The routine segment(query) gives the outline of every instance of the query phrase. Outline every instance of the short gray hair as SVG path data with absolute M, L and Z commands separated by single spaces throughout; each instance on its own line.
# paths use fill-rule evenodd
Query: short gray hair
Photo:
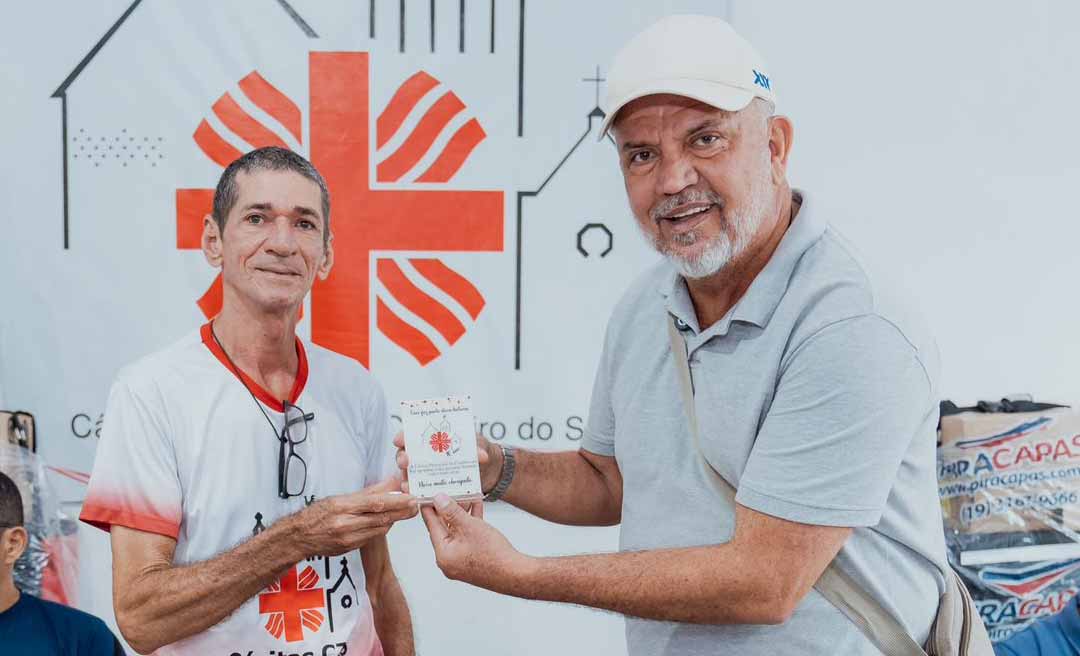
M 324 244 L 329 242 L 330 202 L 329 192 L 325 180 L 315 167 L 305 158 L 291 150 L 276 146 L 268 146 L 251 151 L 230 163 L 221 176 L 214 193 L 212 215 L 222 236 L 228 214 L 237 202 L 238 192 L 236 177 L 239 172 L 248 173 L 259 170 L 279 171 L 284 170 L 293 171 L 317 184 L 321 192 L 321 207 L 324 224 L 323 230 Z

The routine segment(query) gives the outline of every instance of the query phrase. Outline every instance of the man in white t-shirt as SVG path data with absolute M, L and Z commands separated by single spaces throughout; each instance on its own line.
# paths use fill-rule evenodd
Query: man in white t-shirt
M 122 369 L 110 391 L 102 437 L 81 519 L 111 532 L 116 617 L 123 636 L 138 652 L 165 655 L 292 654 L 413 655 L 410 613 L 391 565 L 385 535 L 394 522 L 417 514 L 415 499 L 398 491 L 388 440 L 388 414 L 382 389 L 359 363 L 299 339 L 294 332 L 303 300 L 317 276 L 325 280 L 335 259 L 329 232 L 329 195 L 324 179 L 308 161 L 291 151 L 272 147 L 252 151 L 227 167 L 215 192 L 213 214 L 205 218 L 202 246 L 209 263 L 222 269 L 223 309 L 212 321 L 174 345 Z

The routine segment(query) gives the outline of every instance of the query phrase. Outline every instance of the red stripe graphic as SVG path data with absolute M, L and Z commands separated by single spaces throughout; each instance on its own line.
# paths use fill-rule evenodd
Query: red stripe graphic
M 212 211 L 212 206 L 214 190 L 206 189 L 176 189 L 177 249 L 200 249 L 204 217 Z
M 377 148 L 382 148 L 396 133 L 408 115 L 425 94 L 438 85 L 438 81 L 425 72 L 421 71 L 412 76 L 403 83 L 377 119 L 376 128 Z
M 404 321 L 390 310 L 381 299 L 377 299 L 376 323 L 379 330 L 396 344 L 408 352 L 423 366 L 434 360 L 440 353 L 437 347 L 421 332 Z
M 266 629 L 276 638 L 280 639 L 284 631 L 284 615 L 280 613 L 276 613 L 271 615 L 266 624 Z
M 222 167 L 226 167 L 237 158 L 241 157 L 243 153 L 227 142 L 210 126 L 205 119 L 200 122 L 193 136 L 195 141 L 202 151 L 213 161 Z
M 223 286 L 220 272 L 215 278 L 208 290 L 198 299 L 197 304 L 200 309 L 206 318 L 212 318 L 220 312 L 223 302 Z
M 257 121 L 239 106 L 229 93 L 224 93 L 212 107 L 213 111 L 226 127 L 250 145 L 253 149 L 268 146 L 278 146 L 284 148 L 288 148 L 284 141 L 273 132 Z
M 400 147 L 377 166 L 377 179 L 382 182 L 395 182 L 407 173 L 424 155 L 431 147 L 438 136 L 455 115 L 462 111 L 465 107 L 459 98 L 451 92 L 447 92 L 427 111 L 414 130 Z
M 1051 573 L 1046 576 L 1019 584 L 1000 584 L 996 587 L 1004 588 L 1018 596 L 1025 596 L 1044 587 L 1054 580 L 1063 576 L 1067 572 L 1065 571 Z
M 455 175 L 478 144 L 487 136 L 477 119 L 473 118 L 461 127 L 449 141 L 443 151 L 436 160 L 416 181 L 420 182 L 447 182 Z
M 298 143 L 303 143 L 302 134 L 302 116 L 299 107 L 284 94 L 260 76 L 258 72 L 253 71 L 239 82 L 239 86 L 245 95 L 249 99 L 257 106 L 283 125 L 296 139 Z
M 302 623 L 305 627 L 314 632 L 319 630 L 324 618 L 321 612 L 312 610 L 305 610 L 301 612 Z
M 377 276 L 392 296 L 406 308 L 431 325 L 452 345 L 465 333 L 465 327 L 447 308 L 413 284 L 395 262 L 389 259 L 379 259 L 377 263 Z
M 51 466 L 48 466 L 48 469 L 68 478 L 84 484 L 88 484 L 90 479 L 90 474 L 68 469 Z
M 309 588 L 319 581 L 319 577 L 312 568 L 306 568 L 301 574 L 298 580 L 299 587 L 303 589 Z
M 476 319 L 485 305 L 485 301 L 479 290 L 465 278 L 437 259 L 411 259 L 410 263 L 416 268 L 419 273 L 454 299 L 465 308 L 472 318 Z

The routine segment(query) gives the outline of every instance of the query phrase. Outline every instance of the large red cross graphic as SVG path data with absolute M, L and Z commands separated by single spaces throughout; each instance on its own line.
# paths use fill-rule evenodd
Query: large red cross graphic
M 287 642 L 303 641 L 304 611 L 326 608 L 323 588 L 299 589 L 296 567 L 290 567 L 279 581 L 279 589 L 259 594 L 259 615 L 282 613 L 284 625 L 284 635 Z M 305 577 L 317 576 L 305 570 Z
M 499 251 L 503 249 L 504 193 L 497 191 L 463 191 L 432 189 L 372 188 L 371 180 L 373 147 L 369 61 L 368 52 L 326 52 L 309 54 L 309 129 L 310 159 L 326 180 L 332 196 L 331 226 L 334 234 L 335 264 L 328 280 L 315 283 L 311 299 L 312 338 L 316 343 L 354 358 L 370 369 L 370 356 L 372 252 L 382 251 Z M 178 248 L 198 248 L 203 216 L 209 212 L 213 191 L 208 189 L 182 189 L 177 191 Z

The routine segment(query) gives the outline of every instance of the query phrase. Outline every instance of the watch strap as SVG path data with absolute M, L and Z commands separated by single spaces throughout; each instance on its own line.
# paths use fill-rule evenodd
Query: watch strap
M 516 462 L 513 448 L 499 444 L 499 448 L 502 450 L 503 461 L 499 480 L 496 485 L 488 494 L 484 496 L 484 501 L 495 501 L 500 499 L 505 493 L 513 480 L 516 466 Z

